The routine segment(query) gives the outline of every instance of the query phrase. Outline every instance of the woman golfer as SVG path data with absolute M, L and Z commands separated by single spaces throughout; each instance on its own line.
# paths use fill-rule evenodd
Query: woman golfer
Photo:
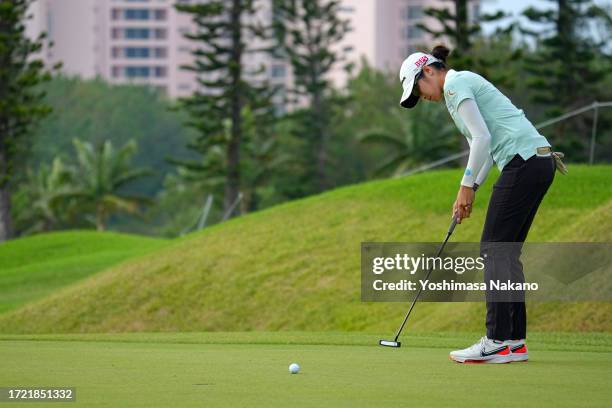
M 436 46 L 430 54 L 418 52 L 410 55 L 402 64 L 399 74 L 403 89 L 400 105 L 405 108 L 413 108 L 420 99 L 437 102 L 444 100 L 449 113 L 460 132 L 467 138 L 470 148 L 468 162 L 451 212 L 458 222 L 470 216 L 475 196 L 475 189 L 484 182 L 493 163 L 500 169 L 501 174 L 494 186 L 487 212 L 480 245 L 485 267 L 484 277 L 488 290 L 490 280 L 524 282 L 520 252 L 538 208 L 553 180 L 556 166 L 565 173 L 560 153 L 552 152 L 550 143 L 535 128 L 520 110 L 492 84 L 478 74 L 468 71 L 456 71 L 446 66 L 449 49 L 443 46 Z M 451 360 L 463 363 L 472 362 L 503 363 L 527 360 L 526 333 L 526 312 L 523 292 L 508 299 L 502 294 L 487 290 L 486 335 L 470 348 L 450 352 Z

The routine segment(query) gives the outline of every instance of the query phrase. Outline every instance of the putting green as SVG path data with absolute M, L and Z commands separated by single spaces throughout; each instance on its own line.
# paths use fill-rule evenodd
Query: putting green
M 612 393 L 609 386 L 612 370 L 612 334 L 536 334 L 530 338 L 530 362 L 501 365 L 459 365 L 448 360 L 449 345 L 467 346 L 476 339 L 472 333 L 406 335 L 402 349 L 377 347 L 378 335 L 349 333 L 254 333 L 155 333 L 64 335 L 0 335 L 1 386 L 53 386 L 76 387 L 77 402 L 69 406 L 150 407 L 154 406 L 199 407 L 298 407 L 495 406 L 536 406 L 540 408 L 548 406 L 608 406 Z M 297 375 L 288 374 L 290 362 L 298 362 L 303 370 Z M 48 405 L 28 403 L 28 407 Z

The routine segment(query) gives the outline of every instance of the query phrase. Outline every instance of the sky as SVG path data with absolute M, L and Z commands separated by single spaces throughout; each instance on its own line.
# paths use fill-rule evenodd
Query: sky
M 550 8 L 553 3 L 549 1 L 537 0 L 482 0 L 481 5 L 481 14 L 488 14 L 501 10 L 513 14 L 512 18 L 502 20 L 502 22 L 493 24 L 485 24 L 483 27 L 484 32 L 487 33 L 494 31 L 495 27 L 499 25 L 504 26 L 508 25 L 508 23 L 520 15 L 523 10 L 530 6 L 543 9 Z M 521 21 L 526 24 L 526 20 L 522 17 Z
M 526 8 L 530 5 L 537 7 L 549 5 L 554 3 L 549 1 L 537 0 L 482 0 L 482 9 L 487 11 L 501 9 L 508 11 L 514 12 L 517 14 Z
M 492 13 L 498 10 L 502 10 L 513 15 L 515 17 L 519 17 L 522 11 L 531 6 L 541 10 L 555 8 L 557 3 L 549 0 L 481 0 L 481 13 L 483 14 Z M 492 33 L 498 24 L 495 24 L 485 24 L 482 29 L 486 33 Z M 594 0 L 595 3 L 601 6 L 608 7 L 612 6 L 612 0 Z M 506 26 L 515 18 L 509 18 L 500 21 L 499 25 Z M 521 17 L 520 20 L 525 26 L 530 27 L 526 19 Z
M 500 9 L 511 12 L 517 15 L 530 5 L 532 5 L 537 8 L 547 8 L 556 3 L 544 0 L 482 0 L 482 10 L 487 12 Z M 601 5 L 608 5 L 612 4 L 612 0 L 596 0 L 595 3 Z

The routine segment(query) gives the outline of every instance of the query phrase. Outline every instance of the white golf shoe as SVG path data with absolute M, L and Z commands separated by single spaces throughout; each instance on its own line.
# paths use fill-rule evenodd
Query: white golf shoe
M 518 340 L 508 340 L 503 343 L 509 346 L 510 350 L 510 357 L 512 362 L 527 361 L 528 359 L 528 353 L 526 345 L 525 339 Z
M 450 359 L 459 363 L 511 363 L 510 348 L 504 341 L 492 340 L 484 336 L 476 343 L 470 347 L 462 350 L 458 350 L 450 352 Z

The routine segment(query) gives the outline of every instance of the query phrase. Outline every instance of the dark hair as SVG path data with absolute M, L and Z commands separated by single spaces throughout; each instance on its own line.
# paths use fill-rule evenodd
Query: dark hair
M 447 69 L 446 60 L 450 53 L 450 49 L 445 46 L 441 44 L 435 46 L 432 50 L 430 54 L 442 62 L 436 62 L 429 65 L 432 66 L 439 70 L 440 69 Z

